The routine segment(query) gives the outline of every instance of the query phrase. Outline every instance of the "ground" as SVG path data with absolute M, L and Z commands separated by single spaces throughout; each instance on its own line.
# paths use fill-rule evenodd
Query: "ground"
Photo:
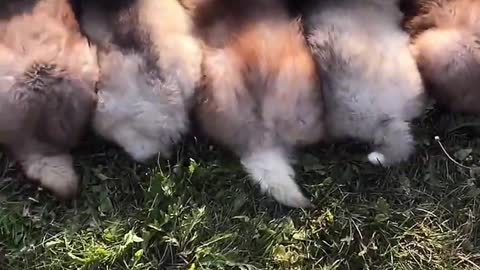
M 259 193 L 257 188 L 251 184 L 234 156 L 202 139 L 191 139 L 178 147 L 178 155 L 168 161 L 155 161 L 142 165 L 132 162 L 117 148 L 95 139 L 88 139 L 75 153 L 78 168 L 83 180 L 81 197 L 74 202 L 59 202 L 45 192 L 21 181 L 22 177 L 13 163 L 3 156 L 1 163 L 0 202 L 0 269 L 133 269 L 325 269 L 480 269 L 480 171 L 474 167 L 480 164 L 480 123 L 471 122 L 468 118 L 432 111 L 416 124 L 415 132 L 418 139 L 417 154 L 412 160 L 398 167 L 389 169 L 373 167 L 365 162 L 365 148 L 348 144 L 312 147 L 302 150 L 296 168 L 298 181 L 315 205 L 315 209 L 303 211 L 284 208 Z M 435 139 L 438 135 L 446 149 L 453 157 L 471 168 L 462 168 L 448 159 Z

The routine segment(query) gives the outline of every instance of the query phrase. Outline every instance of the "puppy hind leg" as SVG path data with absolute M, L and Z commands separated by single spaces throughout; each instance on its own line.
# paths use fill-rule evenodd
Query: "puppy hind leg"
M 39 181 L 41 186 L 46 188 L 51 191 L 57 196 L 63 199 L 71 198 L 77 194 L 79 189 L 79 180 L 74 170 L 72 158 L 69 154 L 54 155 L 50 156 L 39 154 L 28 154 L 22 159 L 21 164 L 28 178 L 29 178 Z
M 407 160 L 414 151 L 414 141 L 409 124 L 408 122 L 396 120 L 394 119 L 383 125 L 375 131 L 373 141 L 376 149 L 368 155 L 368 160 L 373 164 L 387 166 Z
M 254 182 L 258 183 L 262 191 L 267 193 L 272 196 L 275 200 L 284 205 L 295 208 L 306 208 L 312 206 L 310 202 L 302 193 L 294 179 L 295 175 L 294 171 L 289 162 L 287 153 L 283 149 L 274 147 L 270 148 L 259 148 L 242 155 L 241 162 L 244 167 L 251 177 Z

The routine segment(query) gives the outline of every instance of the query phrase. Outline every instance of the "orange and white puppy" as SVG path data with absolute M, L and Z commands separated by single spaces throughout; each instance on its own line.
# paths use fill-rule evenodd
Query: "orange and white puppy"
M 81 34 L 68 0 L 19 0 L 17 1 L 1 1 L 0 6 L 0 142 L 22 166 L 27 176 L 61 197 L 66 198 L 75 194 L 78 189 L 78 178 L 74 170 L 71 157 L 69 153 L 70 149 L 76 145 L 87 127 L 96 104 L 95 85 L 98 78 L 98 68 L 96 51 Z
M 480 114 L 480 1 L 474 0 L 411 0 L 406 2 L 409 6 L 405 27 L 412 37 L 412 47 L 418 66 L 423 78 L 428 92 L 436 102 L 450 111 Z
M 311 203 L 302 193 L 295 181 L 295 174 L 288 158 L 295 146 L 312 144 L 322 139 L 324 135 L 322 98 L 318 75 L 315 64 L 302 34 L 300 23 L 289 17 L 283 1 L 271 0 L 187 0 L 182 3 L 190 9 L 199 35 L 204 45 L 204 59 L 203 63 L 204 79 L 203 89 L 199 90 L 195 115 L 205 134 L 231 149 L 239 156 L 244 167 L 255 183 L 259 184 L 262 191 L 266 192 L 279 202 L 290 207 L 308 207 Z

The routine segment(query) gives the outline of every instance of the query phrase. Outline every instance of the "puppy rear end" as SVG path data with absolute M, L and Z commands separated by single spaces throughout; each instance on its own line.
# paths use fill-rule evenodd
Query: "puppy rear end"
M 94 130 L 100 135 L 122 147 L 132 157 L 138 161 L 144 161 L 158 154 L 164 157 L 169 157 L 173 147 L 189 129 L 189 120 L 188 115 L 192 106 L 194 91 L 201 77 L 201 51 L 199 42 L 194 38 L 191 19 L 177 0 L 147 0 L 95 1 L 83 0 L 81 6 L 83 10 L 81 25 L 89 37 L 102 47 L 99 54 L 102 77 L 98 92 L 100 101 L 96 110 L 93 122 Z
M 293 207 L 305 207 L 310 205 L 309 200 L 305 198 L 294 180 L 295 175 L 288 158 L 292 147 L 316 142 L 323 137 L 323 124 L 321 120 L 323 111 L 321 95 L 315 66 L 302 35 L 299 23 L 288 18 L 282 3 L 274 1 L 207 1 L 197 0 L 205 5 L 196 8 L 197 20 L 206 48 L 204 59 L 205 88 L 200 91 L 197 112 L 198 119 L 206 134 L 235 151 L 240 157 L 243 165 L 254 181 L 260 185 L 261 190 L 270 194 L 280 203 Z
M 432 97 L 442 106 L 453 111 L 479 114 L 480 92 L 480 2 L 473 0 L 457 0 L 453 1 L 441 0 L 427 0 L 418 2 L 410 6 L 410 15 L 404 25 L 412 37 L 412 47 L 418 66 L 426 85 L 427 90 Z
M 69 197 L 78 191 L 78 178 L 73 168 L 72 159 L 68 153 L 71 148 L 77 144 L 87 125 L 96 102 L 94 88 L 98 74 L 95 51 L 81 35 L 67 0 L 45 0 L 35 1 L 21 0 L 1 4 L 2 18 L 0 22 L 1 44 L 11 57 L 15 58 L 15 64 L 9 65 L 9 57 L 0 59 L 2 82 L 0 92 L 1 114 L 0 143 L 4 145 L 22 165 L 27 176 L 35 180 L 61 197 Z M 21 12 L 23 16 L 15 16 Z

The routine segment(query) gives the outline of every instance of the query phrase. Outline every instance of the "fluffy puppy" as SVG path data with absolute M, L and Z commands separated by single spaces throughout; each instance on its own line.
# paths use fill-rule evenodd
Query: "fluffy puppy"
M 0 6 L 0 142 L 20 163 L 28 177 L 37 181 L 43 186 L 61 197 L 65 198 L 75 194 L 78 189 L 78 178 L 73 168 L 72 159 L 69 153 L 70 149 L 75 146 L 83 134 L 96 104 L 95 86 L 98 76 L 98 68 L 95 48 L 90 47 L 87 40 L 82 36 L 70 6 L 67 0 L 19 0 L 17 1 L 1 1 Z
M 201 77 L 201 49 L 199 43 L 193 36 L 191 19 L 177 0 L 131 0 L 111 1 L 107 0 L 95 1 L 86 0 L 81 2 L 81 24 L 88 37 L 99 45 L 99 60 L 101 75 L 98 91 L 99 102 L 94 115 L 93 126 L 97 133 L 123 147 L 125 151 L 137 161 L 144 161 L 159 153 L 164 157 L 169 157 L 173 144 L 179 141 L 189 126 L 188 116 L 194 91 Z
M 294 171 L 290 165 L 289 156 L 294 146 L 311 144 L 322 139 L 324 133 L 322 120 L 323 112 L 321 93 L 314 61 L 303 37 L 299 22 L 289 18 L 281 0 L 192 0 L 182 2 L 190 8 L 204 46 L 204 56 L 203 67 L 205 79 L 202 89 L 198 93 L 195 115 L 205 134 L 234 151 L 239 156 L 244 167 L 254 181 L 260 185 L 261 190 L 268 193 L 281 203 L 291 207 L 306 207 L 310 205 L 295 182 Z
M 469 113 L 480 114 L 480 1 L 474 0 L 408 0 L 408 17 L 405 22 L 405 27 L 412 37 L 412 48 L 420 71 L 424 80 L 427 91 L 437 102 L 441 106 L 452 111 Z
M 326 126 L 330 136 L 340 139 L 349 137 L 373 143 L 373 150 L 368 156 L 369 162 L 387 166 L 408 159 L 414 150 L 414 142 L 408 122 L 420 114 L 424 106 L 424 93 L 421 78 L 414 59 L 409 49 L 409 36 L 400 27 L 402 16 L 395 0 L 326 0 L 319 1 L 306 12 L 306 31 L 309 43 L 322 73 L 323 92 L 326 111 Z

